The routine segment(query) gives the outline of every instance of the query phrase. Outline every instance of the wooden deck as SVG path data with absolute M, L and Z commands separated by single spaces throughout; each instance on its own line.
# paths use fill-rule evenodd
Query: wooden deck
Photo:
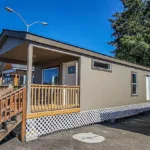
M 30 108 L 31 112 L 27 117 L 27 118 L 31 116 L 37 117 L 47 115 L 65 114 L 69 113 L 78 112 L 80 111 L 80 87 L 78 86 L 71 86 L 51 85 L 44 85 L 32 84 L 31 89 L 31 103 Z M 26 101 L 26 88 L 24 87 L 14 91 L 14 89 L 12 88 L 8 88 L 0 97 L 0 123 L 5 122 L 13 116 L 23 111 L 23 101 Z
M 23 87 L 17 90 L 15 90 L 12 88 L 9 89 L 0 96 L 0 124 L 6 122 L 10 120 L 20 113 L 22 116 L 21 120 L 22 120 L 21 136 L 21 140 L 25 142 L 26 126 L 26 119 L 31 118 L 38 118 L 44 116 L 51 116 L 55 115 L 68 114 L 78 112 L 80 112 L 80 87 L 78 86 L 64 86 L 58 85 L 60 86 L 54 85 L 42 85 L 32 84 L 31 89 L 31 96 L 30 103 L 31 101 L 30 110 L 31 110 L 30 114 L 27 114 L 26 109 L 27 109 L 26 100 L 26 87 Z M 15 122 L 7 132 L 1 134 L 0 140 L 1 140 L 13 130 L 18 124 L 18 122 Z M 19 123 L 21 122 L 20 120 Z
M 49 111 L 37 112 L 35 113 L 27 114 L 26 119 L 37 118 L 45 116 L 51 116 L 63 114 L 69 114 L 73 113 L 80 112 L 80 108 L 70 108 L 72 109 L 67 109 L 59 110 Z
M 80 93 L 80 87 L 78 86 L 64 86 L 58 85 L 60 86 L 54 85 L 42 85 L 32 84 L 31 89 L 32 89 L 31 92 L 31 112 L 49 111 L 59 110 L 64 109 L 79 108 L 80 104 L 80 99 L 79 101 Z

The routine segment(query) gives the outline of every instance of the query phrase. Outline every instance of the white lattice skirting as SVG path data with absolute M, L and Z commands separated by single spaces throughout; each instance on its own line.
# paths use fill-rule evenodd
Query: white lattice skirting
M 85 111 L 77 113 L 67 114 L 52 116 L 48 116 L 37 118 L 31 119 L 27 119 L 26 124 L 26 141 L 30 141 L 31 140 L 36 139 L 40 136 L 48 134 L 54 132 L 58 131 L 63 130 L 71 129 L 79 127 L 96 123 L 106 121 L 112 119 L 116 119 L 125 117 L 130 116 L 141 113 L 145 111 L 149 111 L 150 109 L 150 103 L 139 103 L 141 104 L 136 104 L 124 106 L 114 107 L 101 109 Z

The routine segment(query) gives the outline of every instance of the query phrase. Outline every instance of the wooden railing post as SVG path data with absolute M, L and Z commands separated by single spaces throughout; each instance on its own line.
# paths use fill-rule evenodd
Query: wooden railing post
M 22 113 L 22 122 L 21 135 L 21 141 L 24 142 L 25 142 L 25 138 L 26 134 L 25 135 L 26 131 L 26 108 L 27 110 L 26 105 L 26 88 L 24 88 L 23 91 L 23 99 L 22 104 L 23 102 Z

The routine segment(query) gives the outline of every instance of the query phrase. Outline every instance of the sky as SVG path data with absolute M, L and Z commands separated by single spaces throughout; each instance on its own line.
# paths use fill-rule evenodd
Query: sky
M 35 21 L 43 21 L 48 23 L 48 26 L 42 26 L 41 24 L 37 24 L 29 28 L 29 32 L 60 41 L 81 47 L 110 56 L 114 55 L 110 52 L 115 48 L 106 43 L 112 40 L 111 33 L 113 33 L 110 22 L 107 20 L 116 12 L 122 12 L 122 5 L 120 0 L 0 0 L 0 33 L 4 29 L 8 29 L 26 31 L 26 27 L 21 20 L 16 14 L 7 12 L 5 9 L 6 6 L 11 8 L 15 11 L 19 13 L 26 21 L 29 24 Z

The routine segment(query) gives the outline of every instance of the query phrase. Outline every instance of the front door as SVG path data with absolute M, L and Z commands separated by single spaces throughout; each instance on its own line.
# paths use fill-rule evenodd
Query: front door
M 77 84 L 78 80 L 78 70 L 77 72 L 78 68 L 77 70 L 78 64 L 78 62 L 77 61 L 73 61 L 71 62 L 63 63 L 63 71 L 62 69 L 63 73 L 62 71 L 63 77 L 62 81 L 63 85 L 67 85 L 76 86 L 78 83 Z
M 150 100 L 150 76 L 148 74 L 146 77 L 146 96 L 147 100 Z

